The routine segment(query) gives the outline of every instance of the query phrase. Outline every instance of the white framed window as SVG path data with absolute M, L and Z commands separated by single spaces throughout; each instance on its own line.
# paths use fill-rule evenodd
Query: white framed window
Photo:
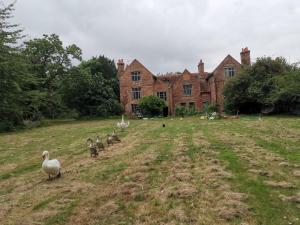
M 133 81 L 140 81 L 141 78 L 140 73 L 139 71 L 133 71 L 135 72 L 131 72 L 132 80 Z
M 137 88 L 132 88 L 132 95 L 133 99 L 140 99 L 141 97 L 141 88 L 139 87 Z
M 191 96 L 192 94 L 192 84 L 185 84 L 184 86 L 183 84 L 184 95 L 187 96 Z
M 158 97 L 166 101 L 167 99 L 167 97 L 166 92 L 157 92 L 157 97 Z
M 235 74 L 235 69 L 236 68 L 232 67 L 227 66 L 229 67 L 224 67 L 225 78 L 226 77 L 228 77 L 229 78 L 234 76 Z

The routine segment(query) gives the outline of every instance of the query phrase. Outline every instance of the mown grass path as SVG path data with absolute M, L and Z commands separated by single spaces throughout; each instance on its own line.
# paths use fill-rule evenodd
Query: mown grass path
M 129 129 L 121 134 L 122 142 L 110 147 L 97 159 L 90 158 L 85 142 L 88 137 L 94 137 L 98 134 L 103 137 L 115 129 L 116 120 L 105 120 L 67 123 L 20 132 L 0 135 L 0 224 L 166 224 L 241 224 L 245 225 L 260 224 L 300 224 L 300 178 L 297 174 L 300 169 L 300 119 L 295 117 L 269 117 L 259 121 L 257 117 L 243 117 L 239 120 L 221 120 L 211 121 L 201 120 L 198 116 L 181 119 L 177 118 L 172 119 L 136 120 L 132 121 Z M 41 170 L 41 154 L 44 149 L 50 151 L 50 158 L 54 157 L 61 160 L 63 168 L 63 178 L 46 182 L 47 177 Z M 161 127 L 164 122 L 166 127 Z

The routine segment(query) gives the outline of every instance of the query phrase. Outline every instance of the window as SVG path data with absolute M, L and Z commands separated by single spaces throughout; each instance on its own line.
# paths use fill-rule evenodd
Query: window
M 229 77 L 227 78 L 232 77 L 235 75 L 235 71 L 234 67 L 225 67 L 224 69 L 225 73 L 225 77 Z
M 131 73 L 132 77 L 132 81 L 140 81 L 140 72 L 139 71 L 135 71 Z
M 186 107 L 186 103 L 180 103 L 181 107 Z
M 132 95 L 133 99 L 140 99 L 141 97 L 141 88 L 140 87 L 138 88 L 132 88 Z
M 139 108 L 137 104 L 132 104 L 132 112 L 136 114 L 141 113 L 141 109 Z
M 189 102 L 189 108 L 195 108 L 195 102 Z
M 186 85 L 183 85 L 184 93 L 185 96 L 191 96 L 192 94 L 192 85 L 190 84 Z
M 166 92 L 157 92 L 157 97 L 158 97 L 166 101 L 167 99 L 167 97 Z

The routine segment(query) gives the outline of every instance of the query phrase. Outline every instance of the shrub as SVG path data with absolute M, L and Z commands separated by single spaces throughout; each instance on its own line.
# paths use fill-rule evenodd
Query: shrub
M 157 116 L 161 114 L 163 110 L 164 107 L 166 107 L 166 105 L 164 101 L 158 97 L 156 96 L 147 96 L 143 98 L 142 98 L 139 103 L 139 107 L 140 107 L 145 115 L 153 116 Z
M 204 109 L 204 113 L 208 113 L 209 115 L 209 113 L 218 112 L 219 110 L 219 105 L 217 104 L 205 104 L 203 108 Z

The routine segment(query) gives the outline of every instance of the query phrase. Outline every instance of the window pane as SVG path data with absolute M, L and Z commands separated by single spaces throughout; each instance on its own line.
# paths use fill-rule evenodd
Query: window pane
M 132 77 L 132 81 L 139 81 L 140 79 L 140 72 L 139 71 L 135 71 L 131 73 Z
M 132 88 L 132 93 L 133 99 L 140 99 L 141 97 L 141 88 Z
M 190 84 L 186 85 L 183 85 L 184 93 L 185 96 L 191 96 L 192 94 L 192 85 Z
M 167 97 L 166 92 L 157 92 L 157 97 L 158 97 L 166 101 L 167 99 Z

